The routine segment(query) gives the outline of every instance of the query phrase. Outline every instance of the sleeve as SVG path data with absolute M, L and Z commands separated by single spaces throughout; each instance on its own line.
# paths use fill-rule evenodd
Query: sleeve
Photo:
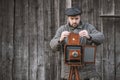
M 53 51 L 61 50 L 60 49 L 61 44 L 62 44 L 64 43 L 59 41 L 60 39 L 61 34 L 63 31 L 64 30 L 60 27 L 56 32 L 55 36 L 53 38 L 50 42 L 50 46 Z
M 90 31 L 89 36 L 90 34 L 90 40 L 87 40 L 91 42 L 91 43 L 95 43 L 96 45 L 100 45 L 102 42 L 103 44 L 103 42 L 105 38 L 103 33 L 97 30 L 96 29 L 94 26 L 90 25 L 88 26 L 90 29 L 89 33 Z

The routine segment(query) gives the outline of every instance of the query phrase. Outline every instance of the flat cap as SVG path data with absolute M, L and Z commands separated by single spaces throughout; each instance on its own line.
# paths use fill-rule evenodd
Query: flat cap
M 71 7 L 73 8 L 68 8 L 65 10 L 65 14 L 68 16 L 82 15 L 80 14 L 82 14 L 82 10 L 80 8 L 76 7 Z

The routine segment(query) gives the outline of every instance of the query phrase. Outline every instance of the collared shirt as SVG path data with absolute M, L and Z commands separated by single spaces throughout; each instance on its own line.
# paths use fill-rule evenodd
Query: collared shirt
M 86 44 L 91 45 L 93 43 L 95 43 L 97 45 L 101 44 L 104 40 L 104 36 L 103 33 L 97 30 L 96 29 L 94 26 L 88 23 L 79 22 L 81 23 L 75 28 L 70 26 L 69 24 L 63 25 L 61 27 L 60 26 L 56 32 L 55 36 L 53 38 L 50 42 L 50 46 L 53 50 L 57 51 L 55 50 L 59 50 L 60 46 L 61 43 L 59 42 L 61 35 L 63 31 L 67 31 L 71 32 L 78 33 L 82 30 L 87 30 L 89 35 L 91 38 L 91 40 L 89 40 L 85 38 L 81 38 L 81 42 L 82 44 Z

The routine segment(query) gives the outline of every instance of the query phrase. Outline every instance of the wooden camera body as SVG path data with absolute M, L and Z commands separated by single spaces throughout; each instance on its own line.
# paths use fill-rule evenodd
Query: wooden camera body
M 75 66 L 80 66 L 84 64 L 92 64 L 90 63 L 94 64 L 95 62 L 96 51 L 96 47 L 94 46 L 83 45 L 85 46 L 81 45 L 80 41 L 80 37 L 79 34 L 74 33 L 70 33 L 69 37 L 68 35 L 68 40 L 66 45 L 64 47 L 64 58 L 65 64 Z

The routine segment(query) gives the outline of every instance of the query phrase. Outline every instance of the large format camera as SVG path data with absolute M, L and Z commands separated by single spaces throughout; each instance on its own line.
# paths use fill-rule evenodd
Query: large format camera
M 80 38 L 80 36 L 78 34 L 74 33 L 70 33 L 70 35 L 68 37 L 67 43 L 64 47 L 64 58 L 65 64 L 69 65 L 73 65 L 71 66 L 75 65 L 80 66 L 84 64 L 89 64 L 93 63 L 94 65 L 95 61 L 96 51 L 96 47 L 95 46 L 87 45 L 81 45 Z

